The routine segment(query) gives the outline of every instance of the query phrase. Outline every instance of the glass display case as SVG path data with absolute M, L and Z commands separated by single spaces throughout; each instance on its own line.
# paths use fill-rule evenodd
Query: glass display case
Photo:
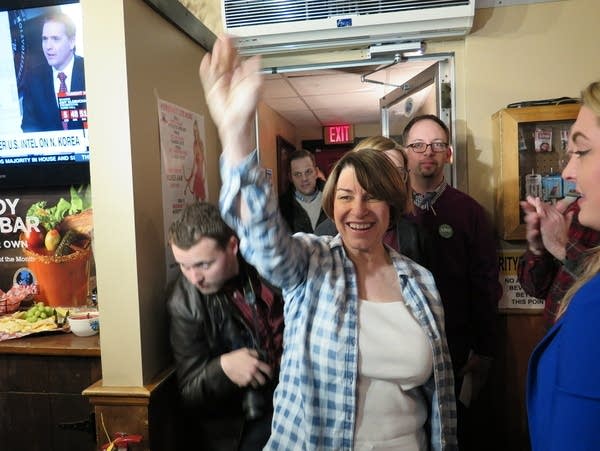
M 492 115 L 493 129 L 494 159 L 496 191 L 496 224 L 502 240 L 525 240 L 525 226 L 519 202 L 528 194 L 538 196 L 547 201 L 553 201 L 575 193 L 574 186 L 562 180 L 560 173 L 562 169 L 561 162 L 565 155 L 570 127 L 576 118 L 580 107 L 578 104 L 557 105 L 516 108 L 505 108 Z

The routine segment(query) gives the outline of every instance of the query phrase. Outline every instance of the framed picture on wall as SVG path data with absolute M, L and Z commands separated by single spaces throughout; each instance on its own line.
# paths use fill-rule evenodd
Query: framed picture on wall
M 288 162 L 289 154 L 295 150 L 295 146 L 278 134 L 276 137 L 277 161 L 277 181 L 278 195 L 283 194 L 288 188 L 289 181 L 288 176 Z

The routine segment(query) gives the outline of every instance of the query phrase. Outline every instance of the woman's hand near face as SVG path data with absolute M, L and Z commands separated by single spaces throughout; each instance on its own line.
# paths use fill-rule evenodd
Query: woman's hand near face
M 524 220 L 527 228 L 526 235 L 529 245 L 530 250 L 538 255 L 545 249 L 557 259 L 562 261 L 566 256 L 566 248 L 568 240 L 568 232 L 572 221 L 573 213 L 564 214 L 571 200 L 567 199 L 560 200 L 555 204 L 544 203 L 538 198 L 528 197 L 526 202 L 521 202 L 525 215 Z
M 541 236 L 539 215 L 538 215 L 535 204 L 535 199 L 528 195 L 526 200 L 519 202 L 524 213 L 524 222 L 526 226 L 526 239 L 528 243 L 528 247 L 531 252 L 536 255 L 541 255 L 544 250 L 544 247 Z
M 561 261 L 566 258 L 566 249 L 568 242 L 568 233 L 573 217 L 573 211 L 565 215 L 565 212 L 572 199 L 567 198 L 559 200 L 556 204 L 544 204 L 545 213 L 541 218 L 541 230 L 543 243 L 547 250 L 556 258 Z

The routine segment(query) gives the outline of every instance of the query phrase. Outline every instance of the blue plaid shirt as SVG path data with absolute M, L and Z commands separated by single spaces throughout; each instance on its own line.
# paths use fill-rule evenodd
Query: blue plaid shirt
M 353 264 L 346 254 L 339 236 L 333 237 L 299 233 L 291 236 L 278 211 L 277 202 L 254 151 L 245 161 L 235 167 L 228 166 L 225 159 L 221 158 L 221 179 L 220 208 L 224 219 L 239 234 L 241 254 L 270 282 L 282 288 L 285 302 L 284 348 L 279 382 L 274 399 L 274 414 L 271 436 L 265 450 L 352 450 L 356 417 L 356 383 L 358 376 L 358 298 L 357 279 Z M 411 260 L 397 253 L 390 248 L 389 252 L 399 277 L 406 305 L 425 332 L 431 344 L 434 360 L 433 375 L 422 388 L 429 405 L 428 427 L 431 451 L 456 449 L 456 418 L 453 373 L 444 332 L 443 308 L 431 273 Z M 251 211 L 244 210 L 244 222 L 240 218 L 242 203 Z

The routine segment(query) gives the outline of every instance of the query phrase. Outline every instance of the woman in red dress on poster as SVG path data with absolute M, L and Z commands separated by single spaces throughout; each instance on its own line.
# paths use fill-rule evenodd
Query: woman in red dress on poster
M 192 169 L 190 176 L 185 178 L 187 183 L 185 193 L 189 192 L 194 195 L 195 198 L 202 201 L 206 200 L 206 193 L 204 173 L 205 173 L 205 164 L 203 142 L 200 135 L 197 121 L 194 121 L 193 129 L 194 137 L 193 149 L 194 157 Z

